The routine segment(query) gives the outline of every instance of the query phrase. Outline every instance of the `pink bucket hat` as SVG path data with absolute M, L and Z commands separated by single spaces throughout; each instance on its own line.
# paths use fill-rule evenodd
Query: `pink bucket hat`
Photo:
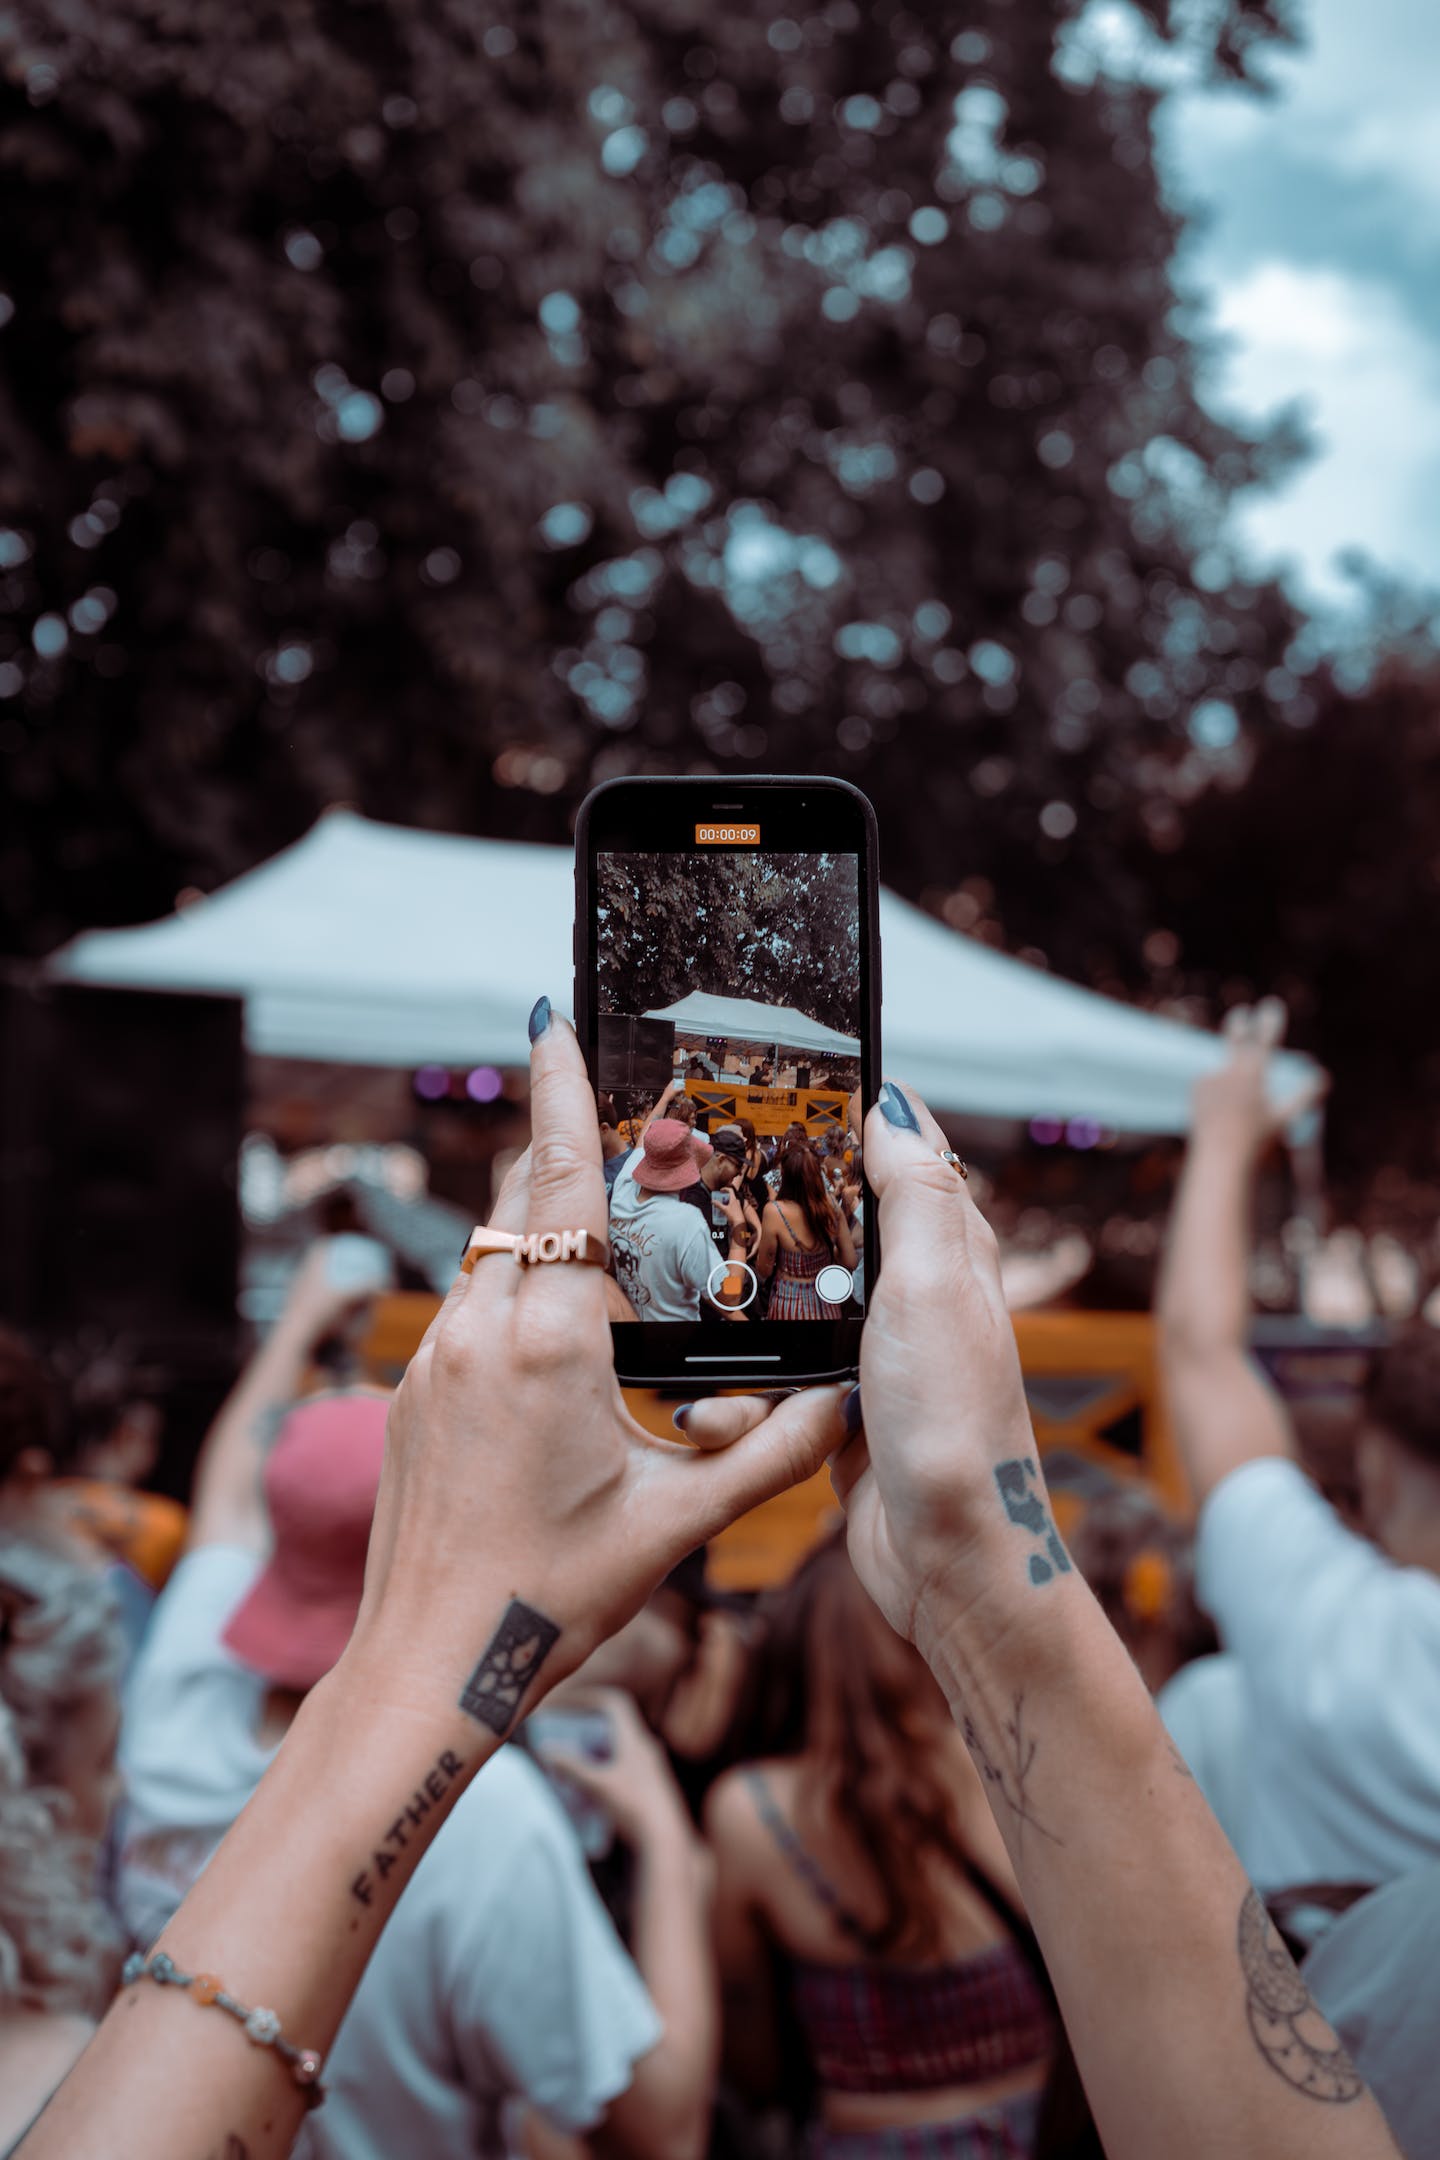
M 698 1164 L 692 1143 L 695 1137 L 690 1128 L 679 1120 L 659 1119 L 649 1125 L 644 1134 L 641 1160 L 634 1166 L 634 1180 L 641 1188 L 655 1192 L 677 1192 L 695 1183 L 698 1176 Z
M 349 1641 L 361 1600 L 367 1551 L 382 1462 L 390 1396 L 357 1392 L 324 1395 L 298 1404 L 287 1416 L 265 1466 L 263 1484 L 274 1541 L 270 1559 L 226 1625 L 221 1639 L 241 1662 L 276 1685 L 307 1691 L 334 1666 Z

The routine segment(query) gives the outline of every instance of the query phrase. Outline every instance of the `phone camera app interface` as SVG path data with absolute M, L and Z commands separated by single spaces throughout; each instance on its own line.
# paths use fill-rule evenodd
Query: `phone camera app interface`
M 851 852 L 766 852 L 759 824 L 697 823 L 692 849 L 661 853 L 599 853 L 596 863 L 599 1085 L 614 1111 L 614 1152 L 606 1163 L 614 1273 L 635 1320 L 763 1327 L 857 1316 L 863 1304 L 863 1203 L 858 1145 L 850 1127 L 849 1099 L 861 1082 L 861 924 L 858 857 Z

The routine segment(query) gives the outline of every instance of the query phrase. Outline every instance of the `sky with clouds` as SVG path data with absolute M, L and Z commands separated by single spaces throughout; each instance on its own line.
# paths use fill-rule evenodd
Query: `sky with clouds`
M 1383 566 L 1440 589 L 1440 4 L 1428 0 L 1300 0 L 1307 41 L 1297 53 L 1269 63 L 1277 97 L 1173 93 L 1162 108 L 1159 140 L 1172 198 L 1198 215 L 1181 257 L 1181 281 L 1206 293 L 1223 348 L 1206 386 L 1210 402 L 1222 411 L 1261 416 L 1298 401 L 1315 444 L 1315 454 L 1280 489 L 1241 507 L 1240 527 L 1258 560 L 1290 565 L 1292 583 L 1311 601 L 1342 603 L 1349 589 L 1335 564 L 1343 550 L 1358 548 Z

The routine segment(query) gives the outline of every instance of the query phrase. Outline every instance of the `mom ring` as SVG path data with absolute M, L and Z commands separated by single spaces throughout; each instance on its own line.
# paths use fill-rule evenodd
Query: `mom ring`
M 460 1264 L 462 1273 L 472 1273 L 479 1259 L 494 1254 L 510 1254 L 517 1265 L 524 1266 L 577 1262 L 605 1268 L 609 1258 L 607 1243 L 584 1228 L 515 1234 L 476 1225 L 472 1232 Z

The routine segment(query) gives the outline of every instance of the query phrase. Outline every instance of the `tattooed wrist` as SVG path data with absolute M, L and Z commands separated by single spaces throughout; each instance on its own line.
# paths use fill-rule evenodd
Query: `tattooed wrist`
M 1060 1575 L 1071 1572 L 1073 1565 L 1060 1539 L 1049 1510 L 1036 1458 L 1027 1455 L 1002 1462 L 994 1469 L 995 1482 L 1010 1523 L 1025 1531 L 1034 1544 L 1028 1559 L 1029 1581 L 1038 1588 Z
M 460 1696 L 460 1708 L 502 1739 L 513 1725 L 521 1703 L 560 1634 L 560 1627 L 517 1597 L 511 1601 L 495 1633 Z

